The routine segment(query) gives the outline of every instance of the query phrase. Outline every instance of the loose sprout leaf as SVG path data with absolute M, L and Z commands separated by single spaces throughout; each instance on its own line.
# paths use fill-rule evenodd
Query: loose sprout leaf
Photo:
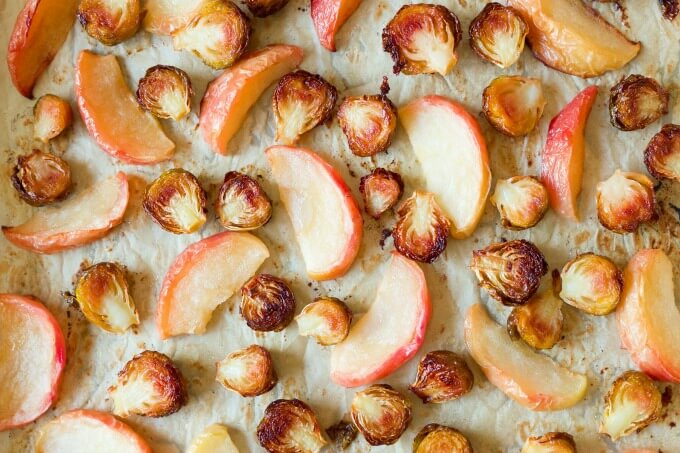
M 497 180 L 495 191 L 489 201 L 498 209 L 504 227 L 513 230 L 520 230 L 533 227 L 544 217 L 549 205 L 548 191 L 538 178 L 531 176 L 516 176 L 505 180 L 501 179 Z
M 64 199 L 69 193 L 71 186 L 71 174 L 70 167 L 66 161 L 54 155 L 37 150 L 33 150 L 30 154 L 18 157 L 17 165 L 13 168 L 11 179 L 13 185 L 19 195 L 24 201 L 33 206 L 41 206 Z
M 664 115 L 668 113 L 669 93 L 654 79 L 635 74 L 623 79 L 611 89 L 609 103 L 609 110 L 611 123 L 620 130 L 627 131 L 642 129 L 654 122 Z
M 466 394 L 472 389 L 474 382 L 474 376 L 462 357 L 450 351 L 441 350 L 430 352 L 425 355 L 419 363 L 415 382 L 408 388 L 425 403 L 441 403 L 459 398 Z
M 356 393 L 351 403 L 351 416 L 355 425 L 369 444 L 373 446 L 386 445 L 391 445 L 397 442 L 412 420 L 412 412 L 410 404 L 401 394 L 388 385 L 380 385 L 376 384 Z
M 617 170 L 610 178 L 597 184 L 597 212 L 600 223 L 606 228 L 616 233 L 622 234 L 635 232 L 641 224 L 649 222 L 656 219 L 656 201 L 653 182 L 643 174 Z
M 219 222 L 229 231 L 246 231 L 255 229 L 264 225 L 270 220 L 272 213 L 272 205 L 270 199 L 258 183 L 249 176 L 232 170 L 226 174 L 215 202 L 215 209 Z
M 517 137 L 529 134 L 536 126 L 542 115 L 546 101 L 543 94 L 542 84 L 539 79 L 516 76 L 500 76 L 492 81 L 485 89 L 483 93 L 483 113 L 491 125 L 498 131 L 508 136 Z
M 399 174 L 380 168 L 376 168 L 368 175 L 361 177 L 359 188 L 363 198 L 365 210 L 371 217 L 377 219 L 385 212 L 394 206 L 402 196 L 404 184 Z
M 38 99 L 34 107 L 34 136 L 44 143 L 48 143 L 52 139 L 58 136 L 72 124 L 73 116 L 72 110 L 70 104 L 65 100 L 55 95 L 47 94 Z
M 396 129 L 397 119 L 397 110 L 393 103 L 384 95 L 371 95 L 373 96 L 349 97 L 345 98 L 339 107 L 337 115 L 339 123 L 346 138 L 350 149 L 353 154 L 362 157 L 372 156 L 387 150 L 390 145 Z
M 139 28 L 142 19 L 140 0 L 81 0 L 78 8 L 77 17 L 87 34 L 106 45 L 111 46 L 118 44 L 134 36 Z
M 356 438 L 359 432 L 352 422 L 348 422 L 343 419 L 334 425 L 326 429 L 326 433 L 332 442 L 336 449 L 340 449 L 343 450 L 349 447 Z
M 653 136 L 644 152 L 644 158 L 645 164 L 649 172 L 656 178 L 680 181 L 680 125 L 668 124 L 663 126 L 661 130 Z
M 564 302 L 587 313 L 594 315 L 605 315 L 611 313 L 616 307 L 619 302 L 623 286 L 623 278 L 622 273 L 612 261 L 605 257 L 589 253 L 579 255 L 565 264 L 562 270 L 562 281 L 560 297 Z
M 514 9 L 492 1 L 486 5 L 477 17 L 472 21 L 469 31 L 471 47 L 481 58 L 503 68 L 507 68 L 513 65 L 519 58 L 524 48 L 524 42 L 528 31 L 528 27 L 525 21 Z
M 268 274 L 259 274 L 246 283 L 241 290 L 242 298 L 240 306 L 241 315 L 252 330 L 263 332 L 280 331 L 287 327 L 293 319 L 295 311 L 295 298 L 289 286 L 281 279 Z
M 170 66 L 157 65 L 147 70 L 145 75 L 139 82 L 136 94 L 138 101 L 143 108 L 159 118 L 170 119 L 178 121 L 187 115 L 191 109 L 191 99 L 193 92 L 191 82 L 186 72 L 178 68 Z
M 468 440 L 462 433 L 455 429 L 450 427 L 437 424 L 428 424 L 418 433 L 413 442 L 413 453 L 440 453 L 444 452 L 457 453 L 474 453 Z
M 399 253 L 411 259 L 422 262 L 431 263 L 445 250 L 450 229 L 450 223 L 437 203 L 433 193 L 415 191 L 413 195 L 402 204 L 398 211 L 398 220 L 392 236 L 394 240 L 395 247 Z
M 269 404 L 265 410 L 264 415 L 257 428 L 257 437 L 261 446 L 269 453 L 291 452 L 304 453 L 318 453 L 327 443 L 321 433 L 320 427 L 315 414 L 307 404 L 297 399 L 288 400 L 280 399 Z
M 236 392 L 245 397 L 254 397 L 269 392 L 276 384 L 278 379 L 275 371 L 270 353 L 263 347 L 256 345 L 252 345 L 248 347 L 231 353 L 221 361 L 217 363 L 217 373 L 216 380 L 226 388 Z
M 298 326 L 298 331 L 301 336 L 309 336 L 314 337 L 319 344 L 325 346 L 334 345 L 343 341 L 348 335 L 352 319 L 352 313 L 345 303 L 337 299 L 329 297 L 317 298 L 313 303 L 306 306 L 302 311 L 295 319 Z

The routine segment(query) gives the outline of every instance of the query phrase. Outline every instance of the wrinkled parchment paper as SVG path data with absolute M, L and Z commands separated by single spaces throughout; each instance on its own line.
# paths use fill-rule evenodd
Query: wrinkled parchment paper
M 173 258 L 187 246 L 222 229 L 213 218 L 198 234 L 178 236 L 162 231 L 141 210 L 142 189 L 164 170 L 181 165 L 198 176 L 213 197 L 226 171 L 239 170 L 262 176 L 261 182 L 276 204 L 272 222 L 256 232 L 272 253 L 261 269 L 291 281 L 299 309 L 319 295 L 342 297 L 357 314 L 368 310 L 393 244 L 379 245 L 381 231 L 394 223 L 388 214 L 379 223 L 365 215 L 363 247 L 350 273 L 335 282 L 309 282 L 287 216 L 279 200 L 262 150 L 274 143 L 274 119 L 271 109 L 271 87 L 260 98 L 230 146 L 230 156 L 217 156 L 203 142 L 196 128 L 199 103 L 207 83 L 217 75 L 191 54 L 173 51 L 170 39 L 142 33 L 122 44 L 108 49 L 88 37 L 76 24 L 63 48 L 35 89 L 36 96 L 51 92 L 69 99 L 74 108 L 73 65 L 82 48 L 118 55 L 132 88 L 148 67 L 157 64 L 173 64 L 189 72 L 196 92 L 191 116 L 178 123 L 164 121 L 163 126 L 178 148 L 172 161 L 149 167 L 124 165 L 102 151 L 91 140 L 77 114 L 74 129 L 45 147 L 32 138 L 32 102 L 23 98 L 12 88 L 4 61 L 9 34 L 23 0 L 0 0 L 0 97 L 5 105 L 0 110 L 1 175 L 0 180 L 0 225 L 14 225 L 24 221 L 34 209 L 21 202 L 10 185 L 9 174 L 17 156 L 34 148 L 46 148 L 70 161 L 77 192 L 120 169 L 131 175 L 131 202 L 122 225 L 96 244 L 56 255 L 40 256 L 20 250 L 0 237 L 0 291 L 33 294 L 45 302 L 58 319 L 68 341 L 67 366 L 59 399 L 50 411 L 24 429 L 0 433 L 0 452 L 30 452 L 40 427 L 60 413 L 76 408 L 112 409 L 106 390 L 126 361 L 145 348 L 161 351 L 175 359 L 188 382 L 189 404 L 176 414 L 160 419 L 132 417 L 127 420 L 158 452 L 184 451 L 193 437 L 215 421 L 228 425 L 241 452 L 259 452 L 254 431 L 268 403 L 279 398 L 302 398 L 314 408 L 325 428 L 345 415 L 354 392 L 334 385 L 328 378 L 330 350 L 298 335 L 294 323 L 282 333 L 256 334 L 239 318 L 236 295 L 215 312 L 206 334 L 160 341 L 154 325 L 154 311 L 161 281 Z M 390 57 L 381 50 L 380 30 L 405 1 L 365 0 L 338 36 L 338 52 L 332 55 L 319 45 L 310 20 L 308 0 L 292 0 L 282 13 L 255 21 L 251 48 L 281 42 L 299 45 L 306 51 L 302 68 L 322 75 L 339 88 L 342 96 L 377 93 L 383 75 L 389 75 L 392 100 L 399 106 L 419 96 L 437 92 L 463 103 L 478 119 L 487 140 L 494 178 L 537 173 L 549 119 L 579 91 L 591 83 L 599 86 L 599 94 L 586 130 L 587 146 L 583 193 L 580 199 L 582 223 L 565 222 L 551 213 L 535 228 L 520 233 L 504 230 L 490 204 L 473 238 L 450 241 L 446 251 L 434 264 L 424 266 L 434 308 L 425 343 L 416 358 L 385 380 L 406 394 L 413 405 L 415 418 L 396 446 L 370 448 L 360 435 L 350 451 L 410 452 L 413 436 L 427 423 L 436 422 L 456 427 L 468 436 L 476 452 L 518 452 L 526 436 L 564 430 L 574 435 L 581 453 L 616 452 L 629 447 L 646 447 L 680 453 L 680 404 L 680 386 L 669 386 L 675 396 L 658 424 L 613 444 L 596 434 L 603 393 L 616 375 L 635 366 L 620 345 L 613 316 L 592 317 L 565 306 L 564 339 L 546 353 L 562 364 L 587 375 L 591 385 L 586 400 L 570 409 L 552 413 L 534 413 L 516 404 L 490 384 L 468 356 L 477 381 L 471 393 L 456 402 L 425 406 L 406 389 L 415 374 L 417 359 L 430 350 L 444 348 L 467 354 L 463 339 L 463 320 L 467 307 L 482 300 L 502 324 L 509 312 L 479 290 L 474 276 L 467 268 L 471 251 L 503 238 L 525 238 L 535 242 L 546 255 L 551 268 L 560 268 L 575 253 L 593 251 L 612 257 L 621 267 L 636 249 L 646 246 L 664 247 L 676 264 L 676 283 L 680 288 L 679 216 L 672 204 L 680 205 L 677 187 L 664 182 L 658 190 L 662 213 L 659 222 L 626 237 L 610 233 L 598 226 L 594 205 L 595 185 L 619 168 L 645 172 L 641 152 L 663 123 L 680 122 L 680 22 L 663 20 L 657 1 L 624 1 L 627 22 L 611 3 L 595 3 L 604 16 L 644 46 L 638 57 L 624 69 L 587 81 L 546 68 L 526 49 L 517 65 L 504 71 L 482 61 L 470 50 L 466 32 L 455 71 L 447 76 L 392 76 Z M 137 333 L 111 335 L 90 324 L 63 300 L 62 292 L 72 289 L 73 277 L 83 264 L 114 260 L 127 266 L 142 322 Z M 542 78 L 548 102 L 540 126 L 526 138 L 512 139 L 496 133 L 480 115 L 482 89 L 503 72 Z M 403 129 L 388 152 L 367 160 L 352 156 L 336 121 L 304 135 L 301 145 L 315 149 L 339 170 L 359 200 L 358 179 L 377 165 L 401 172 L 406 183 L 406 194 L 423 185 L 424 179 Z M 629 72 L 653 76 L 672 91 L 671 111 L 662 120 L 638 132 L 620 132 L 609 125 L 607 109 L 608 88 Z M 215 363 L 230 352 L 256 342 L 272 352 L 281 383 L 261 398 L 244 399 L 215 383 Z M 458 15 L 465 30 L 485 2 L 469 0 L 439 0 Z

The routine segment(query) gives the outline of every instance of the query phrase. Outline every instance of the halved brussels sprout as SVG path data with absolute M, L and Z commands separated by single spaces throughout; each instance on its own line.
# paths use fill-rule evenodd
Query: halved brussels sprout
M 492 205 L 498 209 L 504 227 L 513 230 L 520 230 L 533 227 L 544 217 L 549 205 L 548 191 L 538 178 L 531 176 L 516 176 L 508 179 L 498 179 L 494 193 L 490 199 Z
M 54 155 L 37 150 L 33 150 L 30 154 L 19 156 L 17 164 L 13 169 L 11 179 L 13 185 L 21 199 L 33 206 L 41 206 L 64 199 L 68 194 L 71 187 L 71 174 L 70 167 L 66 161 Z
M 55 95 L 48 94 L 39 98 L 34 107 L 34 137 L 47 144 L 52 139 L 58 136 L 72 124 L 73 116 L 70 104 L 65 100 Z
M 605 257 L 590 253 L 579 255 L 565 264 L 562 270 L 562 287 L 559 296 L 566 303 L 591 315 L 605 315 L 613 312 L 619 302 L 623 286 L 623 274 L 612 261 Z
M 402 7 L 384 29 L 382 35 L 383 49 L 391 55 L 394 62 L 393 70 L 395 74 L 402 72 L 408 75 L 427 73 L 438 73 L 442 75 L 448 74 L 457 63 L 458 57 L 455 50 L 462 38 L 460 23 L 456 15 L 451 11 L 442 5 L 420 4 L 409 4 Z
M 487 4 L 479 14 L 471 23 L 469 30 L 471 47 L 481 58 L 502 68 L 507 68 L 513 65 L 519 58 L 524 48 L 525 38 L 528 32 L 528 26 L 522 17 L 513 8 L 494 2 Z
M 173 33 L 173 45 L 176 50 L 188 50 L 195 54 L 207 65 L 215 69 L 223 69 L 230 66 L 244 54 L 250 38 L 251 28 L 250 22 L 246 15 L 230 0 L 211 0 L 206 2 L 191 20 L 183 27 Z
M 315 338 L 318 344 L 325 346 L 334 345 L 343 341 L 348 335 L 352 319 L 352 313 L 348 306 L 343 302 L 335 298 L 329 297 L 318 298 L 312 303 L 306 306 L 302 311 L 295 319 L 298 325 L 299 334 L 302 336 L 311 336 Z
M 547 263 L 541 251 L 531 242 L 524 240 L 514 240 L 509 242 L 494 243 L 484 249 L 474 251 L 470 267 L 475 273 L 481 287 L 487 290 L 490 296 L 507 306 L 523 305 L 529 301 L 539 288 L 541 277 L 547 273 Z
M 342 420 L 327 429 L 326 428 L 326 433 L 332 442 L 336 450 L 335 451 L 346 449 L 356 438 L 359 432 L 352 422 Z
M 289 0 L 242 0 L 246 5 L 252 14 L 257 17 L 265 17 L 274 14 L 280 10 L 288 4 Z
M 669 93 L 655 79 L 636 74 L 627 76 L 611 89 L 609 103 L 610 118 L 612 125 L 623 131 L 630 131 L 642 129 L 657 120 L 668 112 Z
M 529 437 L 526 441 L 522 449 L 521 453 L 577 453 L 576 446 L 573 438 L 570 434 L 562 432 L 551 432 L 542 436 L 536 437 Z
M 474 382 L 474 376 L 463 358 L 454 352 L 443 350 L 428 352 L 419 363 L 415 382 L 408 388 L 425 403 L 441 403 L 459 398 L 466 394 L 472 389 Z
M 484 90 L 482 107 L 484 116 L 496 130 L 506 135 L 513 137 L 525 136 L 535 129 L 542 115 L 546 101 L 543 94 L 542 85 L 540 79 L 517 76 L 500 76 L 492 81 Z
M 468 440 L 464 435 L 454 428 L 437 424 L 428 424 L 418 433 L 413 442 L 412 453 L 473 453 L 473 450 Z
M 263 332 L 280 331 L 287 327 L 293 319 L 295 312 L 295 301 L 294 296 L 286 282 L 281 279 L 268 274 L 259 274 L 246 283 L 241 290 L 242 296 L 240 307 L 240 312 L 249 327 L 254 330 Z
M 657 219 L 656 208 L 656 202 L 653 182 L 645 175 L 639 173 L 616 171 L 610 178 L 597 184 L 597 209 L 599 222 L 606 228 L 614 232 L 622 234 L 635 232 L 641 224 Z
M 318 453 L 327 443 L 322 434 L 315 413 L 307 404 L 297 399 L 288 400 L 280 399 L 269 404 L 265 410 L 264 415 L 257 428 L 257 436 L 260 444 L 268 453 Z
M 171 119 L 178 121 L 187 115 L 191 109 L 191 99 L 193 92 L 191 81 L 186 72 L 173 66 L 156 65 L 148 69 L 145 75 L 139 82 L 136 94 L 139 104 L 158 118 Z
M 80 23 L 89 35 L 105 45 L 112 46 L 120 43 L 134 36 L 139 28 L 142 16 L 140 0 L 81 0 L 78 7 L 77 16 Z
M 386 95 L 371 95 L 346 97 L 341 104 L 337 113 L 338 121 L 345 136 L 352 153 L 360 157 L 367 157 L 375 155 L 386 150 L 390 145 L 396 129 L 397 121 L 397 112 L 396 108 Z
M 632 433 L 641 431 L 659 418 L 662 410 L 662 399 L 661 394 L 651 379 L 642 372 L 634 371 L 628 371 L 615 380 L 611 388 L 605 397 L 605 407 L 600 427 L 599 432 L 607 435 L 614 440 Z
M 374 446 L 395 444 L 406 429 L 412 420 L 412 410 L 409 402 L 398 392 L 388 385 L 380 384 L 374 384 L 363 390 L 356 393 L 351 403 L 351 416 L 355 425 L 370 445 Z
M 249 176 L 235 171 L 231 171 L 226 174 L 215 202 L 215 209 L 219 222 L 229 231 L 246 231 L 256 229 L 264 225 L 270 220 L 272 213 L 272 205 L 269 198 L 258 182 Z
M 252 345 L 246 348 L 232 352 L 221 361 L 217 363 L 217 371 L 216 380 L 226 388 L 238 393 L 244 397 L 254 397 L 269 392 L 276 384 L 278 380 L 270 353 L 263 347 L 256 345 Z
M 273 109 L 275 114 L 277 127 L 276 140 L 288 145 L 293 145 L 297 143 L 300 136 L 326 121 L 330 118 L 338 96 L 336 88 L 320 76 L 303 70 L 299 70 L 285 75 L 278 82 L 273 93 Z
M 680 3 L 676 0 L 659 0 L 660 5 L 662 10 L 662 14 L 665 19 L 672 21 L 680 14 Z
M 183 377 L 170 358 L 163 354 L 158 352 L 146 350 L 131 359 L 118 374 L 117 383 L 109 388 L 108 391 L 114 405 L 113 412 L 116 416 L 126 417 L 132 414 L 153 417 L 163 417 L 174 413 L 181 409 L 187 402 L 187 393 Z
M 653 136 L 644 152 L 644 158 L 645 164 L 649 172 L 655 177 L 659 179 L 668 179 L 680 182 L 680 125 L 671 124 L 663 125 L 662 130 Z
M 398 173 L 392 172 L 382 168 L 376 168 L 368 175 L 361 177 L 359 189 L 362 195 L 366 212 L 375 219 L 378 219 L 382 214 L 395 205 L 402 195 L 404 185 L 401 177 Z
M 181 168 L 177 168 L 166 171 L 147 187 L 144 197 L 143 204 L 144 209 L 152 218 L 157 223 L 164 229 L 175 234 L 188 234 L 199 230 L 205 223 L 207 219 L 206 195 L 197 178 L 189 172 Z
M 139 324 L 139 316 L 133 300 L 130 294 L 128 283 L 123 269 L 118 264 L 107 262 L 102 262 L 85 269 L 79 276 L 75 288 L 75 298 L 83 314 L 89 321 L 108 332 L 117 333 L 123 333 L 130 328 Z
M 395 247 L 399 253 L 411 259 L 426 263 L 431 263 L 445 250 L 450 229 L 450 222 L 436 202 L 434 194 L 427 192 L 415 191 L 410 198 L 405 201 L 397 212 L 398 220 L 392 235 Z

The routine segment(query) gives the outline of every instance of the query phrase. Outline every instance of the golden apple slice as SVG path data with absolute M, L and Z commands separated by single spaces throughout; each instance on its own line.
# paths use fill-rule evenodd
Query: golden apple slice
M 210 0 L 147 0 L 144 9 L 143 29 L 153 34 L 169 35 L 183 27 L 190 22 L 196 13 L 200 11 L 201 7 Z
M 120 66 L 115 56 L 111 55 L 101 56 L 88 51 L 81 51 L 76 64 L 75 87 L 77 102 L 81 116 L 89 133 L 99 147 L 109 154 L 124 162 L 135 164 L 152 164 L 170 159 L 174 153 L 175 145 L 165 134 L 158 121 L 152 114 L 143 110 L 128 87 Z
M 427 191 L 434 193 L 441 207 L 452 222 L 451 235 L 455 238 L 465 238 L 472 234 L 480 220 L 490 188 L 491 175 L 485 141 L 477 121 L 459 104 L 445 97 L 431 95 L 413 101 L 399 110 L 399 118 L 406 131 L 425 176 Z
M 57 207 L 49 207 L 38 210 L 34 216 L 24 223 L 15 227 L 1 227 L 5 237 L 14 244 L 22 248 L 39 253 L 53 253 L 85 245 L 103 237 L 112 229 L 121 223 L 129 200 L 129 190 L 127 177 L 125 173 L 120 172 L 115 175 L 86 190 L 62 203 Z
M 483 306 L 477 303 L 469 309 L 465 322 L 465 340 L 471 355 L 490 382 L 522 406 L 535 411 L 547 411 L 563 409 L 573 406 L 585 397 L 588 384 L 585 376 L 571 371 L 557 364 L 549 357 L 536 352 L 523 342 L 516 342 L 511 340 L 506 330 L 491 319 Z

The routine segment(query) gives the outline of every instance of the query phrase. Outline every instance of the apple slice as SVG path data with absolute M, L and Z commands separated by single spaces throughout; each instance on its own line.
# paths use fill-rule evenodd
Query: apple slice
M 303 57 L 303 50 L 299 47 L 287 45 L 271 45 L 245 55 L 234 65 L 225 71 L 209 84 L 202 101 L 199 122 L 204 139 L 214 151 L 220 154 L 228 154 L 227 144 L 240 128 L 249 110 L 266 88 L 284 75 L 301 64 Z
M 151 449 L 143 438 L 127 425 L 110 414 L 93 410 L 80 409 L 64 413 L 41 428 L 35 447 L 35 453 L 88 453 L 92 452 L 103 453 L 151 453 Z
M 527 40 L 536 58 L 548 66 L 562 72 L 586 78 L 601 75 L 608 71 L 619 69 L 636 57 L 641 47 L 639 43 L 630 41 L 617 29 L 602 18 L 596 11 L 581 0 L 509 0 L 509 5 L 517 10 L 527 22 L 529 29 Z
M 7 239 L 17 246 L 38 253 L 54 253 L 85 245 L 103 237 L 112 229 L 121 223 L 129 200 L 129 190 L 127 177 L 125 173 L 120 172 L 54 207 L 41 208 L 27 222 L 15 227 L 2 226 L 2 231 Z
M 32 422 L 48 410 L 56 399 L 66 359 L 66 346 L 60 326 L 44 305 L 32 297 L 9 294 L 0 294 L 0 354 L 0 375 L 3 381 L 0 390 L 0 431 L 16 428 Z
M 333 279 L 344 275 L 352 265 L 358 253 L 362 236 L 362 219 L 357 202 L 353 198 L 349 188 L 337 171 L 313 151 L 300 148 L 281 146 L 272 146 L 265 151 L 284 206 L 287 211 L 310 278 L 317 280 Z
M 680 383 L 680 318 L 680 314 L 675 303 L 673 279 L 673 266 L 670 260 L 662 250 L 654 249 L 645 249 L 637 252 L 629 261 L 624 272 L 624 285 L 621 299 L 616 312 L 620 337 L 624 348 L 628 350 L 638 367 L 653 378 L 666 381 Z
M 585 141 L 584 137 L 587 121 L 597 94 L 597 86 L 590 86 L 581 92 L 551 120 L 548 130 L 546 144 L 542 152 L 541 171 L 541 179 L 548 191 L 550 204 L 553 210 L 564 217 L 574 220 L 578 220 L 577 199 L 581 191 L 585 149 Z
M 464 238 L 470 236 L 475 229 L 483 212 L 486 200 L 490 189 L 491 175 L 485 141 L 477 121 L 459 104 L 445 97 L 432 95 L 416 99 L 399 110 L 399 118 L 408 135 L 416 156 L 424 172 L 426 189 L 436 195 L 441 207 L 452 222 L 451 235 L 455 238 Z
M 312 20 L 321 44 L 328 50 L 333 52 L 336 50 L 335 41 L 335 36 L 338 31 L 360 5 L 362 0 L 311 0 L 311 14 Z
M 369 310 L 351 329 L 347 338 L 333 349 L 331 357 L 331 380 L 345 387 L 355 387 L 368 384 L 391 374 L 414 356 L 423 343 L 431 312 L 430 296 L 424 274 L 417 264 L 397 253 L 393 252 L 378 288 L 376 296 Z
M 144 9 L 143 29 L 153 34 L 169 35 L 188 24 L 194 16 L 208 0 L 147 0 Z
M 33 97 L 33 89 L 38 79 L 47 68 L 64 43 L 75 21 L 79 0 L 28 0 L 17 18 L 10 38 L 7 59 L 10 76 L 14 85 L 22 95 L 29 98 Z
M 114 55 L 100 56 L 88 51 L 81 51 L 76 64 L 75 87 L 77 102 L 81 116 L 89 133 L 99 147 L 112 156 L 124 162 L 134 164 L 152 164 L 170 159 L 174 153 L 175 145 L 165 134 L 158 121 L 152 114 L 144 111 L 128 87 L 117 59 Z
M 208 427 L 192 441 L 186 453 L 240 453 L 234 444 L 232 440 L 227 427 L 220 424 L 213 424 Z
M 269 251 L 263 242 L 250 233 L 223 232 L 206 238 L 187 247 L 174 261 L 166 274 L 161 287 L 156 316 L 157 328 L 162 339 L 185 334 L 203 334 L 214 310 L 221 304 L 226 301 L 250 279 L 269 255 Z
M 585 397 L 588 384 L 585 376 L 571 371 L 557 364 L 549 357 L 536 352 L 523 342 L 511 340 L 505 328 L 494 322 L 481 304 L 475 304 L 469 309 L 465 322 L 465 340 L 471 355 L 490 382 L 519 404 L 534 411 L 547 411 L 563 409 L 575 405 Z

